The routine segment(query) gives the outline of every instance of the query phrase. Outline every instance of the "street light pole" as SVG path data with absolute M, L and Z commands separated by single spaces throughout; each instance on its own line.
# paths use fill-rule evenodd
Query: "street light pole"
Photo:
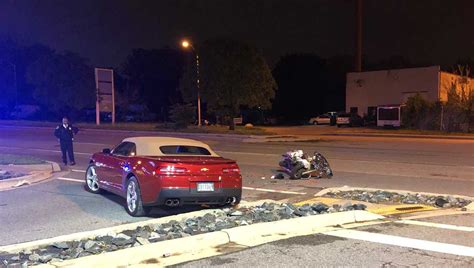
M 196 74 L 196 80 L 197 96 L 197 100 L 198 118 L 198 127 L 202 127 L 201 118 L 201 107 L 200 88 L 200 70 L 199 55 L 197 51 L 191 43 L 185 40 L 181 42 L 181 44 L 183 48 L 187 48 L 186 49 L 190 47 L 195 54 Z
M 196 50 L 195 51 L 193 47 L 193 51 L 195 52 L 196 56 L 196 77 L 197 93 L 198 119 L 198 127 L 200 127 L 202 126 L 201 119 L 201 108 L 200 89 L 200 84 L 199 61 L 199 56 Z

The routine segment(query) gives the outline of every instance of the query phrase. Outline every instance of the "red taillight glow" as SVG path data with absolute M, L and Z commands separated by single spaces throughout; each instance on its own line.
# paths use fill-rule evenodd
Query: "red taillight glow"
M 240 169 L 238 168 L 225 168 L 221 171 L 223 171 L 223 173 L 240 173 Z
M 177 167 L 170 165 L 172 166 L 168 166 L 160 167 L 158 168 L 156 173 L 158 174 L 162 174 L 169 175 L 183 174 L 187 172 L 187 169 L 185 168 Z

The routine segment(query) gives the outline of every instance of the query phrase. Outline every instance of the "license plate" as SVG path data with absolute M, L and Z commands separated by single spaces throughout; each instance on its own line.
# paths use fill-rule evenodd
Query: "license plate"
M 197 191 L 200 192 L 210 192 L 214 191 L 214 183 L 210 182 L 210 183 L 205 182 L 207 183 L 197 183 Z

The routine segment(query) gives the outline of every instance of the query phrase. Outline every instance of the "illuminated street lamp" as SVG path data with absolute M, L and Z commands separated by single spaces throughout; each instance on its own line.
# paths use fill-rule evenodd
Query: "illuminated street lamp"
M 182 47 L 185 49 L 191 48 L 195 54 L 196 73 L 196 77 L 197 97 L 198 117 L 198 127 L 201 127 L 201 109 L 200 90 L 199 61 L 199 57 L 198 53 L 194 47 L 189 41 L 185 40 L 184 39 L 181 43 Z

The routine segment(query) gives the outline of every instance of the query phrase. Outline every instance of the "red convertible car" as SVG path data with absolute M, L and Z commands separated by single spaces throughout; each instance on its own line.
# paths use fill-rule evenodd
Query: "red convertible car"
M 135 137 L 125 139 L 112 150 L 105 149 L 100 153 L 95 153 L 91 158 L 85 177 L 87 190 L 93 193 L 99 193 L 102 189 L 126 198 L 125 210 L 132 216 L 142 216 L 147 214 L 153 206 L 162 206 L 175 207 L 185 205 L 215 205 L 238 204 L 241 198 L 242 188 L 242 179 L 239 168 L 235 161 L 223 158 L 218 155 L 206 144 L 196 140 L 164 137 Z

